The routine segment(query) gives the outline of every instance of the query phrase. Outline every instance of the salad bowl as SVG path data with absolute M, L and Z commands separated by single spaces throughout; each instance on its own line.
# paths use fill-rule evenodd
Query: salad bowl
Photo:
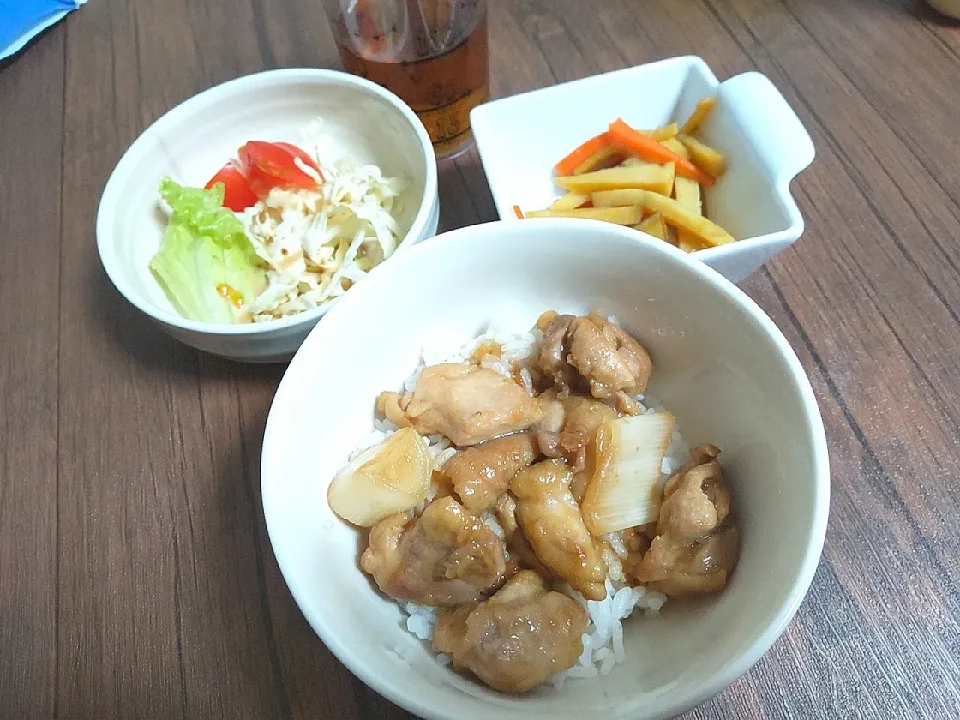
M 395 219 L 400 229 L 400 241 L 394 253 L 382 262 L 387 263 L 417 242 L 435 234 L 439 217 L 435 155 L 426 130 L 409 107 L 393 94 L 370 81 L 337 71 L 317 69 L 280 69 L 242 77 L 204 91 L 169 111 L 144 131 L 123 156 L 104 187 L 96 224 L 98 250 L 105 271 L 116 288 L 132 305 L 176 339 L 200 350 L 240 361 L 269 362 L 288 360 L 335 300 L 304 311 L 264 322 L 211 322 L 189 319 L 178 313 L 150 266 L 171 219 L 157 189 L 165 176 L 185 186 L 200 187 L 250 139 L 297 143 L 305 130 L 320 117 L 324 136 L 359 165 L 374 165 L 386 176 L 403 177 L 406 183 Z M 196 260 L 186 257 L 176 259 L 186 266 Z

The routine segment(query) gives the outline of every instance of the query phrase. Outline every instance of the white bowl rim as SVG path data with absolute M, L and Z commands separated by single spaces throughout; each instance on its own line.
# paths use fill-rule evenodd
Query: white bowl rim
M 710 681 L 670 708 L 671 714 L 682 713 L 717 695 L 756 664 L 786 629 L 806 595 L 820 561 L 824 544 L 830 505 L 830 471 L 828 449 L 822 417 L 811 384 L 794 350 L 772 319 L 741 289 L 701 261 L 674 247 L 644 233 L 596 220 L 557 218 L 542 218 L 537 227 L 560 230 L 571 223 L 577 224 L 583 234 L 608 234 L 647 245 L 668 256 L 713 288 L 725 295 L 770 337 L 789 369 L 795 390 L 800 398 L 813 460 L 813 511 L 807 545 L 799 571 L 785 596 L 786 600 L 772 621 L 751 647 Z M 350 645 L 341 642 L 335 629 L 328 627 L 321 617 L 311 611 L 300 589 L 288 583 L 288 587 L 299 608 L 321 640 L 353 674 L 378 693 L 397 705 L 428 720 L 450 720 L 417 697 L 399 692 L 379 677 L 368 672 Z M 380 278 L 387 272 L 404 272 L 403 262 L 412 266 L 436 245 L 466 241 L 475 236 L 494 232 L 512 221 L 499 221 L 451 230 L 421 242 L 404 256 L 404 260 L 377 274 Z M 271 435 L 276 422 L 272 403 L 265 428 L 261 454 L 261 496 L 268 537 L 272 535 L 270 479 L 265 471 L 271 464 Z M 279 397 L 289 376 L 305 359 L 313 344 L 313 336 L 323 334 L 325 325 L 321 322 L 311 331 L 285 372 L 275 396 Z M 329 311 L 342 314 L 349 311 L 359 295 L 353 292 Z M 286 584 L 286 559 L 274 554 Z
M 261 87 L 300 81 L 320 82 L 325 84 L 358 88 L 386 101 L 401 113 L 414 130 L 424 155 L 425 169 L 425 184 L 418 211 L 407 234 L 403 237 L 393 255 L 385 263 L 412 245 L 411 238 L 418 238 L 426 227 L 436 202 L 438 177 L 435 153 L 427 131 L 412 109 L 397 95 L 369 80 L 338 70 L 315 68 L 281 68 L 241 76 L 211 87 L 190 97 L 163 114 L 143 131 L 125 152 L 113 170 L 104 188 L 98 208 L 96 231 L 98 251 L 103 267 L 114 286 L 130 303 L 149 316 L 169 326 L 204 334 L 231 335 L 267 335 L 293 327 L 315 322 L 339 302 L 334 302 L 293 315 L 264 323 L 224 324 L 191 320 L 156 307 L 142 299 L 123 278 L 119 263 L 112 253 L 105 253 L 112 208 L 118 205 L 123 191 L 122 180 L 148 149 L 146 138 L 150 134 L 176 127 L 184 116 L 199 108 L 217 103 L 224 97 L 240 91 L 254 92 Z

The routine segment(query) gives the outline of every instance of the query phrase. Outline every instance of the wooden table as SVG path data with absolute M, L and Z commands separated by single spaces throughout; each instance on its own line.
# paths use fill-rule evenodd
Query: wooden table
M 283 583 L 266 537 L 259 499 L 258 454 L 265 418 L 284 367 L 248 367 L 200 355 L 148 326 L 108 283 L 96 257 L 94 225 L 100 191 L 123 150 L 161 113 L 207 86 L 268 67 L 338 65 L 319 0 L 92 0 L 0 70 L 0 718 L 407 718 L 352 677 L 313 635 Z M 722 79 L 753 68 L 769 75 L 796 109 L 817 144 L 818 160 L 793 186 L 808 225 L 803 239 L 742 284 L 784 330 L 809 373 L 827 425 L 834 475 L 833 507 L 824 556 L 809 595 L 788 631 L 753 670 L 690 718 L 944 718 L 960 716 L 960 174 L 960 29 L 909 0 L 643 0 L 493 0 L 490 19 L 492 91 L 500 96 L 673 55 L 701 54 Z M 491 220 L 496 214 L 475 154 L 440 169 L 444 228 Z

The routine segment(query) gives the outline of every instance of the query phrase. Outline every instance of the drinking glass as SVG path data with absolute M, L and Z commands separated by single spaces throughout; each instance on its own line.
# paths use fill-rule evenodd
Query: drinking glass
M 473 143 L 469 120 L 470 109 L 489 99 L 489 74 L 486 0 L 323 0 L 344 68 L 349 72 L 370 79 L 397 94 L 414 110 L 427 128 L 438 158 L 453 157 L 468 149 Z

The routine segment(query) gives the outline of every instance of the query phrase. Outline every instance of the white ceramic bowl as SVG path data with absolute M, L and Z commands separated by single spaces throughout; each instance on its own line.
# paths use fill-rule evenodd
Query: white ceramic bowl
M 674 120 L 685 121 L 700 98 L 716 94 L 720 102 L 699 131 L 705 141 L 725 152 L 728 172 L 704 195 L 708 216 L 731 233 L 739 242 L 695 252 L 696 257 L 737 283 L 803 234 L 804 222 L 789 189 L 790 181 L 813 161 L 815 152 L 809 135 L 776 87 L 763 75 L 751 71 L 720 83 L 702 58 L 679 57 L 569 82 L 485 104 L 471 111 L 471 125 L 500 219 L 514 219 L 513 205 L 529 210 L 544 208 L 561 194 L 553 182 L 553 166 L 576 146 L 605 129 L 618 115 L 635 127 L 654 128 Z
M 335 307 L 307 338 L 283 378 L 269 415 L 262 453 L 262 498 L 269 534 L 280 569 L 304 615 L 328 647 L 364 682 L 406 709 L 435 720 L 519 720 L 615 717 L 630 719 L 671 717 L 717 693 L 753 665 L 787 626 L 809 586 L 822 550 L 829 506 L 829 467 L 823 426 L 811 387 L 797 358 L 776 325 L 745 294 L 708 267 L 669 245 L 620 227 L 584 220 L 546 220 L 534 223 L 500 222 L 457 230 L 427 241 L 378 271 Z M 742 556 L 726 590 L 715 599 L 691 603 L 668 602 L 660 618 L 636 617 L 625 622 L 627 661 L 605 678 L 571 681 L 521 697 L 502 696 L 437 664 L 422 644 L 404 630 L 400 608 L 379 594 L 358 567 L 360 535 L 333 515 L 326 502 L 326 487 L 353 447 L 372 429 L 374 401 L 379 391 L 397 388 L 416 367 L 422 343 L 459 346 L 492 323 L 508 331 L 527 330 L 548 307 L 579 314 L 592 309 L 613 314 L 649 348 L 655 365 L 650 389 L 677 416 L 686 440 L 719 444 L 743 533 Z M 375 326 L 377 332 L 359 333 L 356 328 Z
M 392 259 L 403 254 L 408 246 L 435 234 L 439 217 L 435 155 L 426 130 L 409 107 L 395 95 L 373 83 L 345 73 L 319 69 L 282 69 L 246 76 L 206 90 L 169 111 L 143 132 L 121 159 L 104 188 L 97 219 L 97 241 L 102 263 L 113 284 L 131 303 L 161 325 L 172 336 L 195 348 L 239 360 L 263 362 L 289 359 L 328 307 L 323 307 L 269 323 L 236 325 L 212 324 L 185 319 L 176 312 L 148 268 L 149 261 L 158 248 L 166 223 L 157 188 L 164 174 L 184 184 L 201 186 L 249 139 L 298 142 L 303 131 L 318 116 L 324 119 L 323 130 L 360 162 L 377 164 L 387 175 L 404 175 L 411 183 L 403 198 L 406 210 L 398 221 L 408 232 Z

